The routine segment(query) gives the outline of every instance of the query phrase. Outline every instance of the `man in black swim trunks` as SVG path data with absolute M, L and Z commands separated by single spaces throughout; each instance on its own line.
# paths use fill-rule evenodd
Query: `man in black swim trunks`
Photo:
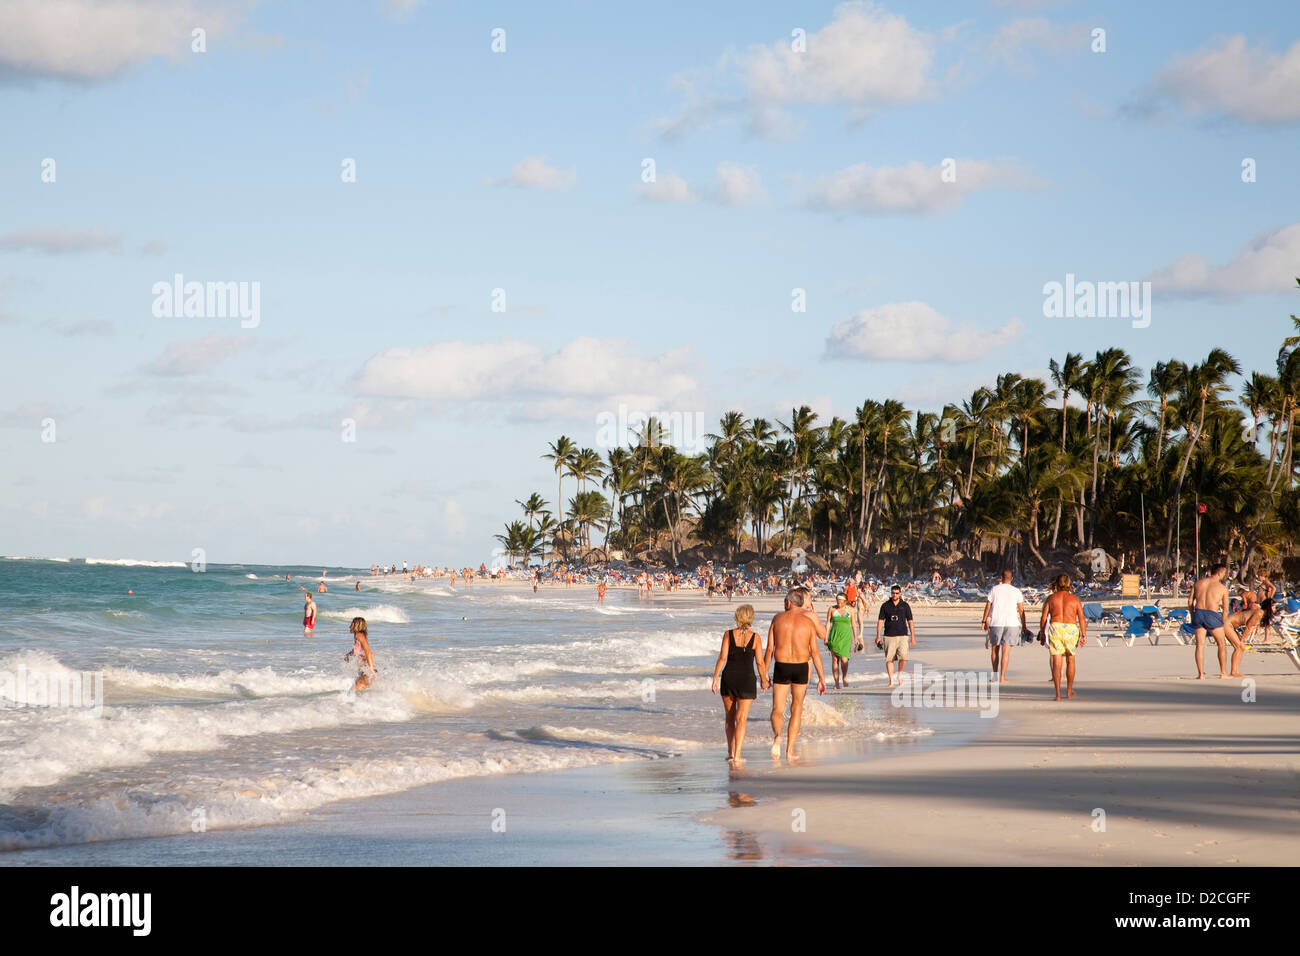
M 812 660 L 817 673 L 819 694 L 825 694 L 826 686 L 818 642 L 825 639 L 825 630 L 813 607 L 811 596 L 805 588 L 794 588 L 786 595 L 784 611 L 774 617 L 769 629 L 764 671 L 772 674 L 773 705 L 771 719 L 774 737 L 771 752 L 772 758 L 779 758 L 782 727 L 785 722 L 785 707 L 787 696 L 792 700 L 787 732 L 786 757 L 792 761 L 797 759 L 792 751 L 800 730 L 803 704 L 809 681 L 808 660 Z

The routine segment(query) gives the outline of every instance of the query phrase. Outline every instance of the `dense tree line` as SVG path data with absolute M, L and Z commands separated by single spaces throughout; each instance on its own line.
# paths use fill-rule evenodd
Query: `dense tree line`
M 685 549 L 703 544 L 724 560 L 736 560 L 744 550 L 767 555 L 797 546 L 824 557 L 849 554 L 856 563 L 885 552 L 915 575 L 931 554 L 959 552 L 975 560 L 990 548 L 1029 567 L 1046 568 L 1052 550 L 1102 547 L 1113 553 L 1138 554 L 1144 529 L 1154 568 L 1172 569 L 1177 538 L 1186 552 L 1198 522 L 1202 555 L 1240 565 L 1243 573 L 1290 550 L 1300 531 L 1293 432 L 1300 395 L 1300 320 L 1292 316 L 1295 335 L 1282 341 L 1273 371 L 1244 374 L 1233 356 L 1218 348 L 1190 361 L 1172 358 L 1144 372 L 1118 347 L 1051 360 L 1049 381 L 1008 373 L 937 413 L 907 409 L 899 401 L 866 399 L 850 419 L 821 420 L 808 406 L 792 409 L 786 421 L 724 413 L 703 452 L 688 456 L 669 444 L 663 423 L 649 418 L 627 448 L 612 448 L 605 457 L 560 435 L 544 456 L 555 468 L 557 501 L 563 501 L 565 478 L 577 485 L 573 496 L 554 514 L 539 492 L 520 502 L 524 515 L 497 537 L 512 556 L 527 558 L 554 552 L 565 559 L 612 547 L 634 556 L 652 548 L 675 564 Z

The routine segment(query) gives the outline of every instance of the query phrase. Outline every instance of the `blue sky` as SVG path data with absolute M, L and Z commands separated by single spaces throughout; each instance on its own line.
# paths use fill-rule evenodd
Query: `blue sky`
M 932 410 L 1009 370 L 1044 375 L 1048 358 L 1122 345 L 1141 367 L 1226 345 L 1247 369 L 1267 370 L 1297 307 L 1293 276 L 1300 274 L 1300 188 L 1294 175 L 1300 124 L 1300 47 L 1290 4 L 1179 4 L 1177 17 L 1146 4 L 1012 1 L 956 4 L 530 4 L 15 1 L 0 11 L 0 336 L 10 363 L 0 391 L 0 450 L 5 456 L 3 554 L 187 559 L 200 546 L 210 561 L 478 563 L 529 491 L 554 499 L 554 472 L 539 456 L 559 433 L 595 447 L 598 415 L 620 408 L 716 418 L 728 408 L 784 419 L 793 403 L 846 417 L 868 396 Z M 1044 318 L 1043 285 L 1069 274 L 1095 281 L 1153 281 L 1152 324 L 1137 329 L 1125 318 Z M 180 273 L 188 280 L 259 283 L 260 319 L 155 317 L 152 287 Z M 206 53 L 191 52 L 193 28 L 206 31 Z M 794 288 L 806 290 L 807 311 L 791 312 Z M 356 182 L 341 181 L 343 160 L 356 160 Z M 1241 181 L 1245 157 L 1256 161 L 1256 182 Z M 641 181 L 644 159 L 654 159 L 655 183 Z M 495 28 L 505 30 L 505 52 L 490 49 Z

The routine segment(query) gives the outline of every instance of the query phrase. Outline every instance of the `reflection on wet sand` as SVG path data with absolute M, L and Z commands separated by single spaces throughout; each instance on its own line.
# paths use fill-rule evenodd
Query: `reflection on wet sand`
M 737 830 L 726 830 L 727 851 L 729 859 L 739 861 L 757 861 L 763 859 L 762 849 L 757 835 L 749 831 Z

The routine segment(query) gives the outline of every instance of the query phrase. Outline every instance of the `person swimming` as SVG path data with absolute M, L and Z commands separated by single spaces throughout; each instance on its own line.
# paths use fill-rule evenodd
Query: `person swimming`
M 360 673 L 351 690 L 358 692 L 370 686 L 377 677 L 377 669 L 374 664 L 373 655 L 369 644 L 367 624 L 363 617 L 354 617 L 348 630 L 355 636 L 352 650 L 344 657 L 345 661 L 356 661 Z

